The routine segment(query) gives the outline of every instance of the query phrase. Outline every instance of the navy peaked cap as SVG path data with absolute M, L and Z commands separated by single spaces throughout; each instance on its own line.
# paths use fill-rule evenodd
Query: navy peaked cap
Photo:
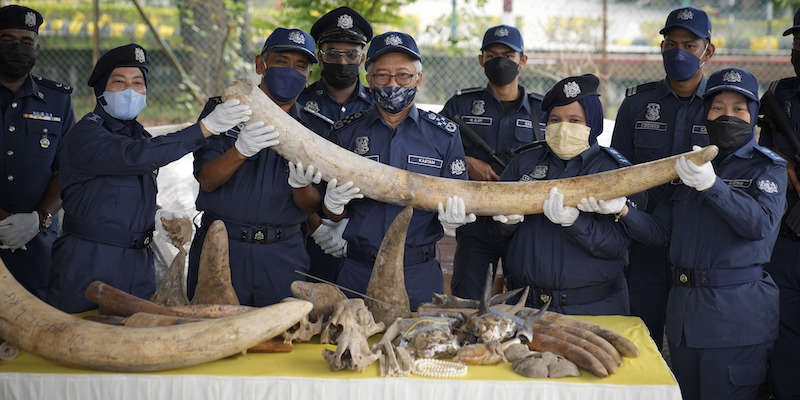
M 598 91 L 599 83 L 599 78 L 591 74 L 586 74 L 581 76 L 575 76 L 566 78 L 556 83 L 553 87 L 544 97 L 541 104 L 542 110 L 546 111 L 553 107 L 566 105 L 589 96 L 600 96 Z
M 266 52 L 278 52 L 294 50 L 302 52 L 308 56 L 312 63 L 318 63 L 317 59 L 314 54 L 315 50 L 315 43 L 313 37 L 304 31 L 299 29 L 290 29 L 277 27 L 266 40 L 261 52 L 262 54 Z
M 361 14 L 349 7 L 342 6 L 327 13 L 317 20 L 312 27 L 310 33 L 318 45 L 328 42 L 349 42 L 365 45 L 373 38 L 373 31 L 371 25 Z
M 420 52 L 414 39 L 409 34 L 398 32 L 387 32 L 373 38 L 367 52 L 365 64 L 365 67 L 384 54 L 392 52 L 400 52 L 405 53 L 418 60 L 422 59 Z
M 485 49 L 489 45 L 497 43 L 503 44 L 509 47 L 516 52 L 524 52 L 524 43 L 520 31 L 514 27 L 506 25 L 500 25 L 488 29 L 484 34 L 481 51 Z
M 99 58 L 88 81 L 88 86 L 95 87 L 105 76 L 106 80 L 108 75 L 114 68 L 121 67 L 140 67 L 146 75 L 150 61 L 146 50 L 138 44 L 133 43 L 127 45 L 121 46 L 108 51 Z M 105 81 L 101 84 L 105 87 Z
M 711 22 L 707 14 L 702 10 L 690 7 L 686 7 L 673 10 L 668 16 L 664 27 L 658 32 L 663 35 L 673 28 L 678 27 L 684 28 L 701 38 L 710 39 L 712 30 Z
M 10 5 L 0 8 L 0 29 L 24 29 L 38 33 L 39 28 L 44 22 L 42 15 L 37 11 L 27 7 L 16 5 Z

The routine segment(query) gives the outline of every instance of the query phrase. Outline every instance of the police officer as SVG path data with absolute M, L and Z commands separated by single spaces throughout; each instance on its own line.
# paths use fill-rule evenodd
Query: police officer
M 718 398 L 731 399 L 757 399 L 759 386 L 766 378 L 768 352 L 778 332 L 778 287 L 762 266 L 769 261 L 780 226 L 780 217 L 786 211 L 786 161 L 770 150 L 756 144 L 754 132 L 758 109 L 758 82 L 750 72 L 736 68 L 725 68 L 710 75 L 703 99 L 709 142 L 719 147 L 720 153 L 711 161 L 698 166 L 682 157 L 674 165 L 682 183 L 672 188 L 651 214 L 624 207 L 620 217 L 632 238 L 654 245 L 668 246 L 672 284 L 667 303 L 666 333 L 673 368 L 684 399 Z
M 705 11 L 689 7 L 674 10 L 668 15 L 664 28 L 659 32 L 665 36 L 661 44 L 662 58 L 666 73 L 665 79 L 629 88 L 617 114 L 611 145 L 635 164 L 646 162 L 691 150 L 692 145 L 706 146 L 708 142 L 701 96 L 705 90 L 707 81 L 703 74 L 703 67 L 714 54 L 715 46 L 711 42 L 711 23 Z M 649 329 L 652 338 L 660 350 L 663 340 L 666 297 L 669 289 L 667 276 L 666 249 L 659 247 L 651 247 L 635 242 L 631 246 L 630 265 L 627 272 L 629 283 L 631 303 L 631 313 L 641 317 Z M 661 198 L 666 185 L 649 191 L 646 209 L 652 211 Z
M 786 192 L 787 208 L 770 262 L 764 266 L 780 289 L 780 322 L 779 333 L 769 358 L 769 378 L 772 394 L 779 400 L 800 398 L 800 382 L 797 378 L 800 374 L 800 294 L 800 237 L 797 226 L 800 209 L 800 202 L 798 196 L 800 189 L 797 173 L 798 150 L 792 146 L 786 134 L 800 139 L 796 127 L 800 122 L 800 60 L 800 9 L 795 13 L 793 26 L 784 32 L 784 36 L 793 35 L 794 39 L 791 54 L 791 61 L 797 75 L 772 82 L 769 90 L 773 92 L 782 112 L 786 114 L 786 119 L 790 122 L 792 131 L 784 133 L 774 122 L 775 117 L 762 107 L 762 112 L 774 123 L 762 126 L 760 143 L 782 155 L 787 160 L 788 186 Z
M 470 129 L 496 153 L 513 155 L 514 150 L 535 140 L 542 140 L 543 120 L 540 116 L 542 95 L 528 92 L 518 82 L 518 74 L 526 63 L 528 56 L 524 54 L 523 38 L 517 28 L 506 25 L 500 25 L 488 29 L 485 33 L 478 61 L 489 81 L 486 87 L 460 90 L 445 104 L 441 115 L 458 120 L 467 126 L 460 129 L 465 150 L 469 179 L 474 180 L 497 181 L 502 170 L 496 171 L 489 165 L 489 153 L 471 140 L 463 131 Z M 491 217 L 479 217 L 476 223 L 463 226 L 458 230 L 451 289 L 454 295 L 464 298 L 479 299 L 485 279 L 486 269 L 489 264 L 498 266 L 498 259 L 505 259 L 509 238 L 507 230 L 492 221 Z
M 377 36 L 371 41 L 366 60 L 367 77 L 376 106 L 367 111 L 357 112 L 337 123 L 334 128 L 335 142 L 341 146 L 363 156 L 391 166 L 426 175 L 458 179 L 467 179 L 463 148 L 457 124 L 435 113 L 419 110 L 413 103 L 422 79 L 422 59 L 415 41 L 410 35 L 398 32 L 388 32 Z M 332 220 L 337 221 L 347 215 L 350 219 L 343 236 L 348 242 L 347 254 L 337 280 L 340 285 L 362 293 L 366 291 L 376 254 L 387 229 L 403 207 L 365 199 L 351 202 L 345 210 L 351 199 L 363 197 L 350 181 L 340 185 L 336 178 L 328 183 L 324 199 L 324 210 Z M 439 215 L 433 212 L 418 210 L 414 212 L 407 232 L 404 262 L 405 283 L 412 311 L 422 302 L 431 302 L 432 293 L 443 293 L 443 278 L 439 261 L 435 258 L 437 241 L 443 237 L 443 227 L 454 236 L 456 227 L 474 220 L 474 214 L 465 215 L 463 200 L 455 197 L 448 199 L 446 210 L 440 205 Z
M 364 46 L 372 39 L 373 33 L 370 23 L 360 14 L 351 8 L 344 6 L 333 10 L 322 16 L 312 27 L 310 32 L 318 46 L 317 56 L 321 61 L 321 79 L 309 86 L 300 96 L 298 100 L 304 112 L 310 114 L 308 127 L 321 136 L 328 138 L 333 123 L 355 112 L 369 109 L 372 105 L 372 98 L 368 90 L 361 83 L 360 72 L 363 68 L 364 54 Z M 331 281 L 335 281 L 342 258 L 346 252 L 346 242 L 341 238 L 348 219 L 335 223 L 327 219 L 322 219 L 316 213 L 309 216 L 308 225 L 312 240 L 308 240 L 306 244 L 311 260 L 310 274 Z
M 207 137 L 221 132 L 249 118 L 250 108 L 233 99 L 194 125 L 173 134 L 151 138 L 136 118 L 146 104 L 149 58 L 145 49 L 135 43 L 109 50 L 98 61 L 88 81 L 97 98 L 97 107 L 74 126 L 67 137 L 60 153 L 61 173 L 60 184 L 64 210 L 64 235 L 55 242 L 53 253 L 53 261 L 46 301 L 63 311 L 76 313 L 97 307 L 85 298 L 85 289 L 92 281 L 99 280 L 139 297 L 149 298 L 156 289 L 153 257 L 148 247 L 154 228 L 157 190 L 156 177 L 157 169 L 204 145 Z
M 192 298 L 196 286 L 201 252 L 208 228 L 216 220 L 223 220 L 228 231 L 231 280 L 241 304 L 259 306 L 274 304 L 291 295 L 290 282 L 301 278 L 294 270 L 309 271 L 309 260 L 300 226 L 307 216 L 320 208 L 321 196 L 311 183 L 320 181 L 320 175 L 313 172 L 313 167 L 290 163 L 269 147 L 279 144 L 278 134 L 271 125 L 264 126 L 263 122 L 255 122 L 231 129 L 211 139 L 206 146 L 194 152 L 195 175 L 201 185 L 195 206 L 204 213 L 190 250 L 187 294 Z M 283 110 L 302 123 L 307 116 L 296 100 L 310 78 L 312 64 L 316 62 L 313 37 L 299 29 L 276 28 L 266 40 L 261 53 L 255 57 L 255 71 L 263 77 L 258 87 Z M 213 98 L 206 105 L 201 118 L 219 107 L 220 98 Z
M 623 270 L 627 263 L 630 240 L 620 224 L 615 223 L 614 210 L 603 213 L 563 205 L 563 195 L 558 192 L 554 184 L 549 197 L 544 203 L 543 214 L 495 216 L 495 220 L 510 225 L 517 224 L 508 249 L 507 263 L 504 267 L 506 282 L 510 289 L 531 287 L 528 304 L 539 307 L 551 300 L 550 309 L 561 313 L 590 315 L 607 314 L 629 314 L 628 292 Z M 598 91 L 599 80 L 595 75 L 586 75 L 569 77 L 557 83 L 544 97 L 541 108 L 546 111 L 546 144 L 533 144 L 520 151 L 500 177 L 502 181 L 525 181 L 558 179 L 597 173 L 630 165 L 626 159 L 613 149 L 599 146 L 597 139 L 603 128 L 603 113 Z M 615 203 L 620 210 L 625 199 Z
M 43 21 L 40 13 L 24 6 L 10 5 L 0 8 L 0 119 L 2 123 L 0 137 L 0 152 L 4 158 L 0 166 L 0 257 L 18 281 L 28 290 L 40 298 L 45 298 L 53 244 L 59 233 L 58 222 L 53 217 L 62 206 L 58 187 L 59 171 L 57 152 L 63 143 L 63 139 L 75 121 L 70 95 L 72 88 L 64 84 L 31 75 L 30 71 L 34 65 L 40 48 L 38 30 Z

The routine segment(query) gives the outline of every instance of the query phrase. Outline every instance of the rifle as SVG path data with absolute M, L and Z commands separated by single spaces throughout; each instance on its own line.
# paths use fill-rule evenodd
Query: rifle
M 497 175 L 501 175 L 510 161 L 515 157 L 514 151 L 508 150 L 498 153 L 493 149 L 468 125 L 467 125 L 459 115 L 455 115 L 451 119 L 458 124 L 461 132 L 469 142 L 479 149 L 487 153 L 489 157 L 488 162 Z
M 794 154 L 791 159 L 794 165 L 796 176 L 800 176 L 800 143 L 785 113 L 783 113 L 773 90 L 767 90 L 761 98 L 761 104 L 765 119 L 772 122 L 777 130 L 782 132 L 794 151 Z M 798 202 L 792 208 L 784 217 L 784 222 L 796 235 L 800 236 L 800 202 Z

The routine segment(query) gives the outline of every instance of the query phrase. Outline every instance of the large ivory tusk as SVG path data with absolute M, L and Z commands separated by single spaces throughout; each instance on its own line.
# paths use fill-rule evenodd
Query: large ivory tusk
M 132 328 L 108 325 L 81 319 L 62 312 L 46 304 L 31 294 L 18 283 L 0 260 L 0 337 L 26 351 L 65 366 L 110 371 L 133 372 L 164 370 L 194 365 L 233 355 L 279 335 L 294 325 L 312 309 L 312 303 L 305 301 L 296 301 L 277 304 L 239 315 L 220 319 L 177 326 L 146 328 Z
M 683 155 L 699 165 L 714 158 L 719 150 L 714 146 L 709 146 L 704 149 L 638 165 L 591 175 L 548 181 L 526 182 L 482 182 L 440 178 L 410 172 L 373 161 L 342 148 L 322 138 L 309 130 L 281 109 L 246 77 L 236 81 L 224 91 L 223 100 L 235 98 L 253 108 L 252 121 L 262 121 L 275 126 L 280 135 L 280 144 L 273 147 L 280 155 L 289 160 L 315 166 L 326 181 L 336 177 L 340 182 L 352 181 L 365 196 L 382 202 L 400 205 L 410 205 L 416 208 L 436 212 L 439 201 L 444 204 L 448 197 L 458 195 L 464 199 L 467 211 L 480 215 L 536 214 L 542 212 L 542 204 L 548 197 L 550 188 L 556 185 L 564 197 L 564 205 L 576 206 L 581 198 L 590 196 L 604 200 L 635 194 L 668 182 L 678 177 L 674 167 L 676 159 Z

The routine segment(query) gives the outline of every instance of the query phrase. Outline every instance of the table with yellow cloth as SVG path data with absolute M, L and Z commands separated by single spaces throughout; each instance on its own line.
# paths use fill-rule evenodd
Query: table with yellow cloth
M 14 360 L 0 362 L 0 399 L 104 399 L 192 399 L 345 399 L 434 399 L 438 400 L 493 399 L 526 400 L 543 399 L 606 399 L 610 400 L 631 399 L 641 400 L 680 399 L 680 392 L 674 377 L 649 336 L 647 329 L 638 317 L 612 316 L 580 316 L 580 318 L 605 326 L 626 336 L 638 346 L 641 355 L 636 358 L 623 358 L 624 364 L 617 373 L 601 379 L 583 369 L 581 377 L 554 379 L 529 379 L 513 373 L 510 362 L 494 366 L 470 366 L 466 377 L 441 379 L 416 376 L 397 378 L 381 378 L 377 361 L 362 373 L 348 370 L 332 372 L 322 354 L 324 348 L 335 349 L 334 345 L 321 345 L 315 337 L 311 343 L 295 343 L 293 352 L 264 354 L 250 353 L 190 367 L 153 373 L 116 373 L 66 368 L 22 351 Z

